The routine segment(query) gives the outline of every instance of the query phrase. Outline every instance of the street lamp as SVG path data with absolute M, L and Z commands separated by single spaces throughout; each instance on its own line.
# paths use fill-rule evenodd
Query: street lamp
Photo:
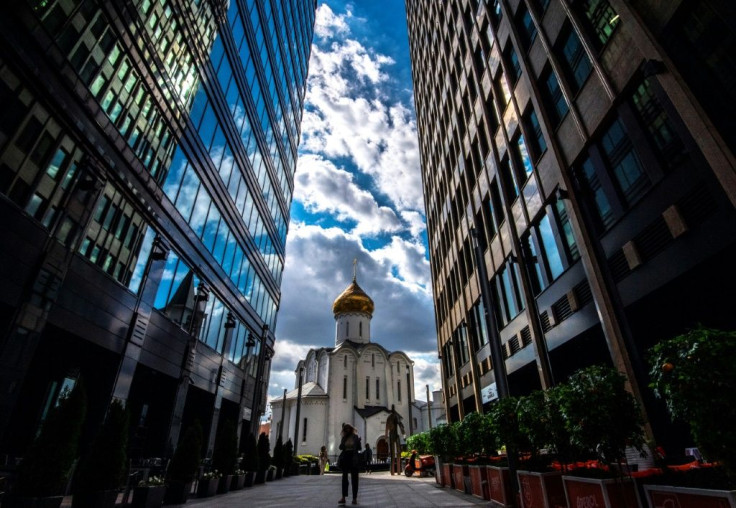
M 299 435 L 300 411 L 302 388 L 304 368 L 300 366 L 299 376 L 298 391 L 297 395 L 296 418 L 295 428 L 294 447 L 293 449 L 295 457 L 298 453 L 297 452 L 299 441 L 298 439 Z

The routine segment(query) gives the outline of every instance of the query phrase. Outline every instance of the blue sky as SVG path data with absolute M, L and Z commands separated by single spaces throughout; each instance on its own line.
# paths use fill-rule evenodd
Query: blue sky
M 363 1 L 328 0 L 319 2 L 311 58 L 290 225 L 287 241 L 281 303 L 276 330 L 276 353 L 273 360 L 268 396 L 281 396 L 284 388 L 294 388 L 294 367 L 310 348 L 334 346 L 335 326 L 331 304 L 352 280 L 353 258 L 358 259 L 358 282 L 376 303 L 372 323 L 372 340 L 391 350 L 404 350 L 415 362 L 415 391 L 422 400 L 426 383 L 433 389 L 441 388 L 423 202 L 404 4 L 403 0 Z

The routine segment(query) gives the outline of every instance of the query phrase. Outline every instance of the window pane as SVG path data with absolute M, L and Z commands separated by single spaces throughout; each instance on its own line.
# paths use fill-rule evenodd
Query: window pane
M 540 222 L 539 228 L 541 239 L 543 244 L 548 265 L 552 279 L 556 279 L 563 271 L 564 269 L 562 261 L 554 236 L 550 222 L 548 217 L 545 215 Z

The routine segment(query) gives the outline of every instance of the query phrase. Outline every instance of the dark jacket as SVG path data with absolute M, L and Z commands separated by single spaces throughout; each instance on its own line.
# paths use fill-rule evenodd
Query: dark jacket
M 360 467 L 359 452 L 362 446 L 361 439 L 357 434 L 350 434 L 342 437 L 339 447 L 342 451 L 338 460 L 338 467 L 342 470 L 356 470 Z

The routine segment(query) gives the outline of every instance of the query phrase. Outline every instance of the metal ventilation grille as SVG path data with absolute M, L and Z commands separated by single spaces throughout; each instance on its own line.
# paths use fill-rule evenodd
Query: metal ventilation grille
M 504 359 L 504 360 L 508 358 L 510 356 L 509 354 L 508 347 L 508 343 L 502 345 L 502 351 Z
M 644 261 L 648 261 L 664 250 L 673 240 L 672 235 L 663 217 L 660 216 L 637 235 L 633 239 L 636 245 L 638 251 Z
M 556 322 L 559 323 L 570 317 L 573 314 L 567 295 L 565 295 L 557 301 L 552 305 L 552 309 L 554 317 Z
M 573 290 L 577 300 L 580 309 L 581 308 L 589 303 L 593 300 L 591 289 L 589 284 L 587 280 L 583 280 L 583 281 L 574 286 Z
M 623 251 L 619 249 L 615 254 L 608 258 L 608 265 L 615 282 L 619 282 L 628 276 L 631 272 L 627 260 Z
M 687 226 L 691 228 L 701 224 L 718 210 L 717 204 L 708 191 L 704 184 L 700 184 L 691 192 L 679 200 L 676 204 Z
M 510 349 L 510 354 L 513 355 L 517 353 L 521 350 L 521 346 L 517 335 L 515 335 L 509 340 L 508 344 Z
M 550 321 L 549 316 L 547 311 L 545 311 L 541 314 L 540 315 L 540 319 L 543 331 L 546 333 L 550 331 L 552 327 Z
M 523 348 L 531 344 L 532 340 L 532 337 L 531 332 L 529 326 L 527 326 L 522 329 L 520 333 L 522 345 L 522 349 Z

